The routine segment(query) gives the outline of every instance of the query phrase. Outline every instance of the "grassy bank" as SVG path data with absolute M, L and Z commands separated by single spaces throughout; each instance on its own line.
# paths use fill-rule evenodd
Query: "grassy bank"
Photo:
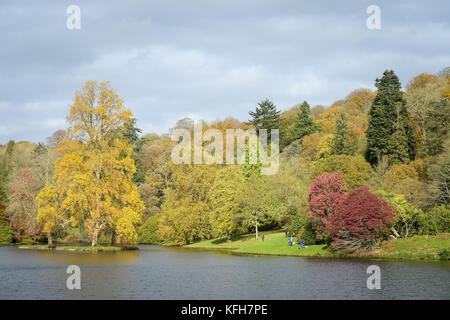
M 256 240 L 254 234 L 243 235 L 227 240 L 226 238 L 204 241 L 185 246 L 185 247 L 190 248 L 219 249 L 228 249 L 235 253 L 240 254 L 274 255 L 285 256 L 322 257 L 340 258 L 338 257 L 358 257 L 388 259 L 432 260 L 439 260 L 444 250 L 450 248 L 450 234 L 444 234 L 436 236 L 420 237 L 384 241 L 379 248 L 363 254 L 355 255 L 349 255 L 339 254 L 331 251 L 324 245 L 310 245 L 303 249 L 299 249 L 298 245 L 292 246 L 288 246 L 286 237 L 283 232 L 277 231 L 273 232 L 263 232 L 264 236 L 264 242 L 260 238 Z
M 76 245 L 72 244 L 57 244 L 54 248 L 50 248 L 46 245 L 22 245 L 18 247 L 21 249 L 44 250 L 50 251 L 54 250 L 59 251 L 65 251 L 86 252 L 115 252 L 119 251 L 138 250 L 138 247 L 132 246 L 99 246 L 93 247 L 89 245 L 77 244 Z

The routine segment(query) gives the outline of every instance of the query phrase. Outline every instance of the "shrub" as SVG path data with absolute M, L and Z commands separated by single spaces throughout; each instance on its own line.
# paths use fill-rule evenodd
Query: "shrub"
M 299 231 L 299 235 L 298 240 L 300 240 L 300 239 L 304 241 L 306 245 L 313 245 L 321 243 L 323 243 L 324 242 L 318 239 L 317 238 L 316 233 L 313 227 L 310 223 L 309 223 L 302 227 L 301 233 L 301 235 Z
M 450 207 L 443 205 L 433 207 L 431 210 L 426 212 L 419 217 L 419 225 L 421 234 L 435 235 L 441 233 L 450 232 Z
M 331 215 L 326 231 L 328 236 L 332 239 L 331 245 L 332 249 L 348 252 L 350 253 L 355 251 L 369 249 L 373 247 L 387 229 L 394 217 L 393 208 L 388 205 L 386 201 L 382 200 L 381 196 L 371 193 L 367 187 L 362 187 L 351 192 L 341 201 Z
M 450 260 L 450 250 L 448 249 L 445 249 L 441 250 L 438 254 L 438 255 L 441 261 L 442 260 Z

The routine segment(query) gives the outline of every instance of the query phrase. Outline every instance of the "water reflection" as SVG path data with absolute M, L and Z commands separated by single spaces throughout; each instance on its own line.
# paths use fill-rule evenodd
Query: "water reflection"
M 251 256 L 236 256 L 226 251 L 211 251 L 149 246 L 142 246 L 139 251 L 133 251 L 110 253 L 89 253 L 38 251 L 24 250 L 12 247 L 0 247 L 0 299 L 406 299 L 410 298 L 421 299 L 450 299 L 450 266 L 449 262 L 398 262 L 351 259 L 323 259 L 315 258 Z M 378 264 L 382 271 L 382 290 L 367 290 L 366 285 L 366 268 L 371 264 Z M 68 276 L 65 271 L 69 264 L 79 265 L 82 271 L 81 290 L 66 290 L 65 282 Z

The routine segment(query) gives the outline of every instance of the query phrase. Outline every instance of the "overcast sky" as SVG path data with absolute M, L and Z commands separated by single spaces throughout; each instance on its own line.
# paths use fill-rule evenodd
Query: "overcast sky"
M 239 0 L 181 1 L 11 1 L 1 0 L 0 5 L 0 144 L 11 140 L 42 141 L 56 130 L 66 128 L 65 118 L 75 93 L 87 80 L 109 80 L 138 120 L 137 125 L 146 133 L 164 133 L 183 117 L 208 120 L 232 116 L 242 121 L 248 120 L 248 111 L 254 108 L 257 102 L 267 97 L 285 110 L 306 99 L 311 105 L 328 105 L 360 87 L 373 88 L 374 80 L 386 69 L 394 69 L 404 86 L 414 76 L 422 72 L 435 73 L 450 65 L 450 1 L 361 1 Z M 373 3 L 381 7 L 381 30 L 368 30 L 366 8 Z M 73 3 L 81 8 L 81 30 L 68 30 L 66 8 Z

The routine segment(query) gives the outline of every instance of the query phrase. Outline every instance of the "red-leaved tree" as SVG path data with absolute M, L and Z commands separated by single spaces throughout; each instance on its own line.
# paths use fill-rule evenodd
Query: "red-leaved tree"
M 368 187 L 366 186 L 353 191 L 340 201 L 338 205 L 329 217 L 329 222 L 326 228 L 326 233 L 332 240 L 331 247 L 337 250 L 348 252 L 352 252 L 363 249 L 370 249 L 382 236 L 389 226 L 394 217 L 393 210 L 381 197 L 381 195 L 377 195 L 370 192 Z
M 338 203 L 345 197 L 346 187 L 342 174 L 339 172 L 330 173 L 326 172 L 321 175 L 317 176 L 310 186 L 309 193 L 309 208 L 307 215 L 316 230 L 318 237 L 323 238 L 325 237 L 326 226 L 328 225 L 330 216 L 334 211 Z

